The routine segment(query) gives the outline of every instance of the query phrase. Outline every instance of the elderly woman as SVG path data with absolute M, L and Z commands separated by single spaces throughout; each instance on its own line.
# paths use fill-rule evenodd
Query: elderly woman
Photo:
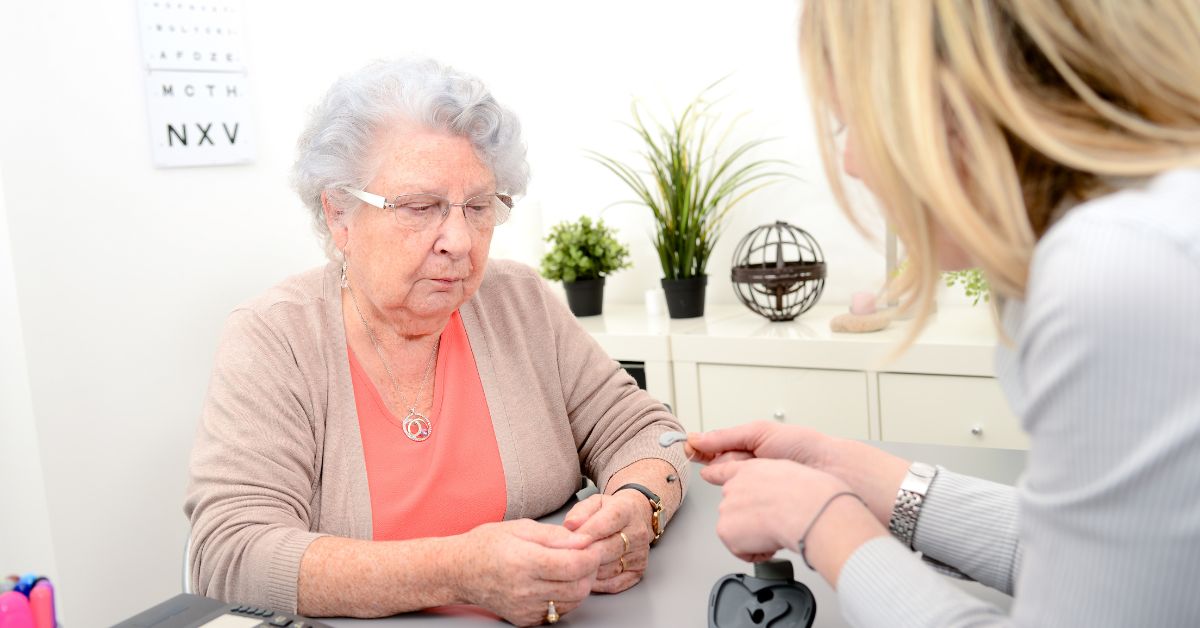
M 424 59 L 374 64 L 336 83 L 316 110 L 300 141 L 294 177 L 299 193 L 314 215 L 333 262 L 287 280 L 234 311 L 226 324 L 193 452 L 185 511 L 192 521 L 191 576 L 200 594 L 318 616 L 381 616 L 445 605 L 476 604 L 519 626 L 555 621 L 593 592 L 618 593 L 641 580 L 651 548 L 683 497 L 682 457 L 659 448 L 656 438 L 680 425 L 597 345 L 529 267 L 487 259 L 494 228 L 505 220 L 529 176 L 518 121 L 473 77 Z M 604 491 L 574 506 L 561 527 L 529 520 L 559 509 L 579 487 L 584 474 Z

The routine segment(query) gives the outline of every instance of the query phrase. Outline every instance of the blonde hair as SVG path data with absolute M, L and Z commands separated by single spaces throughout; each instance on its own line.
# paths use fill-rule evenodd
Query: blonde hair
M 908 266 L 895 285 L 903 306 L 917 313 L 909 344 L 927 319 L 939 279 L 933 241 L 937 227 L 961 246 L 984 272 L 997 297 L 1023 297 L 1034 245 L 1051 223 L 1056 208 L 1100 192 L 1111 177 L 1145 177 L 1174 168 L 1200 165 L 1200 2 L 1180 0 L 805 0 L 799 40 L 825 169 L 839 204 L 854 218 L 837 166 L 839 162 L 832 113 L 855 132 L 858 157 L 906 250 Z

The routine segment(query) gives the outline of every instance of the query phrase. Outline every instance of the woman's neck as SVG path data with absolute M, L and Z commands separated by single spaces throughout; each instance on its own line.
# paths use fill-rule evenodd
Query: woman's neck
M 449 321 L 449 315 L 430 316 L 416 316 L 403 309 L 392 312 L 386 312 L 377 308 L 370 299 L 347 288 L 343 290 L 343 312 L 347 330 L 357 336 L 360 332 L 367 341 L 379 343 L 385 352 L 403 354 L 413 351 L 425 351 L 439 338 Z

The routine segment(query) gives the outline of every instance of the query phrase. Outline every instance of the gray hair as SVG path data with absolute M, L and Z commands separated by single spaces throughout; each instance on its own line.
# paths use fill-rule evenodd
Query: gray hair
M 519 122 L 512 111 L 499 105 L 480 79 L 426 58 L 406 58 L 372 63 L 357 72 L 338 79 L 311 113 L 308 125 L 298 140 L 298 154 L 292 173 L 292 184 L 312 214 L 315 228 L 332 260 L 335 254 L 320 197 L 324 191 L 330 203 L 349 217 L 362 203 L 340 189 L 342 185 L 361 190 L 374 175 L 371 150 L 384 128 L 403 119 L 468 139 L 483 162 L 494 174 L 499 191 L 517 195 L 525 191 L 530 176 Z

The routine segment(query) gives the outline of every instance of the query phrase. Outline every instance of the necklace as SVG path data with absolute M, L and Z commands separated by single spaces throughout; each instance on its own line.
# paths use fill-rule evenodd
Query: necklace
M 432 424 L 429 418 L 417 410 L 417 404 L 431 372 L 440 346 L 440 336 L 436 341 L 426 365 L 420 385 L 414 394 L 412 402 L 409 406 L 407 414 L 402 422 L 402 428 L 406 436 L 414 442 L 423 442 L 431 436 L 432 430 Z M 374 331 L 363 316 L 354 292 L 347 282 L 345 286 L 350 293 L 356 312 L 366 331 L 374 349 L 382 364 L 392 386 L 394 395 L 397 399 L 401 399 L 400 390 L 398 383 L 390 368 L 387 360 L 382 353 L 379 341 Z

